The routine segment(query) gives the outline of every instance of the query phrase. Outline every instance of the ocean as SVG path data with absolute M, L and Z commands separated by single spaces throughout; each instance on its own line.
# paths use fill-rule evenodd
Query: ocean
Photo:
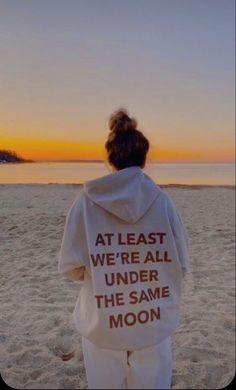
M 0 184 L 15 184 L 19 183 L 24 184 L 29 183 L 46 184 L 50 183 L 67 184 L 76 184 L 91 180 L 110 173 L 111 171 L 108 165 L 102 162 L 38 162 L 34 163 L 12 164 L 0 164 Z M 144 172 L 150 176 L 158 185 L 235 185 L 235 165 L 232 163 L 219 164 L 221 163 L 208 164 L 202 163 L 150 163 L 145 166 Z

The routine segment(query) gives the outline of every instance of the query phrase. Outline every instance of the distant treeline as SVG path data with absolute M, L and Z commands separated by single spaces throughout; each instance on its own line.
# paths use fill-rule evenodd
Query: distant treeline
M 31 162 L 35 162 L 32 160 L 27 160 L 18 155 L 16 152 L 9 150 L 0 150 L 0 163 L 16 163 Z

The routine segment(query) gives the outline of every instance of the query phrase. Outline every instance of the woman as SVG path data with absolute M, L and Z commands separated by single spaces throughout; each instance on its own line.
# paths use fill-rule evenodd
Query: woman
M 73 315 L 77 327 L 82 337 L 84 360 L 89 388 L 104 389 L 123 389 L 127 388 L 152 389 L 169 389 L 171 384 L 172 361 L 170 337 L 179 324 L 179 307 L 183 274 L 187 268 L 188 256 L 185 234 L 178 212 L 167 194 L 158 187 L 142 170 L 145 164 L 150 143 L 137 127 L 136 119 L 130 118 L 126 110 L 122 109 L 112 113 L 109 122 L 110 132 L 105 145 L 109 162 L 113 170 L 111 174 L 85 183 L 68 214 L 59 258 L 59 272 L 70 279 L 82 281 L 82 285 Z

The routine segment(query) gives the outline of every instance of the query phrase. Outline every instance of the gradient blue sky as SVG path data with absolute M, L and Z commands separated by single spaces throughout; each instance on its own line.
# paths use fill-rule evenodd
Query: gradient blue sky
M 108 132 L 106 120 L 114 109 L 124 106 L 137 118 L 141 128 L 150 139 L 154 158 L 166 160 L 192 160 L 231 161 L 234 155 L 234 0 L 0 0 L 0 148 L 14 149 L 27 157 L 36 158 L 74 158 L 99 157 Z

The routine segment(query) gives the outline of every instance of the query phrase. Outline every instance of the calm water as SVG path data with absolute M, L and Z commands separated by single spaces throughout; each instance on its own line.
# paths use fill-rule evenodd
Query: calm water
M 42 163 L 8 164 L 0 164 L 0 183 L 81 183 L 110 173 L 109 167 L 102 163 L 78 163 L 40 162 Z M 169 164 L 153 163 L 147 165 L 144 171 L 158 184 L 190 184 L 215 185 L 235 185 L 235 169 L 234 164 Z

